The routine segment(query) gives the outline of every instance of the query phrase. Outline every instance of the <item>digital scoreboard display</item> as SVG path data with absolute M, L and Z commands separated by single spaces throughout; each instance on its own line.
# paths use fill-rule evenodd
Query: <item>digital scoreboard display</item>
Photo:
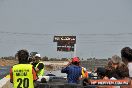
M 74 44 L 76 44 L 76 36 L 54 36 L 54 37 L 53 41 L 56 42 L 57 42 L 57 51 L 70 52 L 74 52 Z
M 74 46 L 74 43 L 68 42 L 57 42 L 57 46 Z
M 71 47 L 69 47 L 57 46 L 57 51 L 69 52 L 73 52 L 74 51 L 74 47 L 69 46 Z
M 76 36 L 54 36 L 54 42 L 67 42 L 74 43 L 75 45 L 76 41 Z

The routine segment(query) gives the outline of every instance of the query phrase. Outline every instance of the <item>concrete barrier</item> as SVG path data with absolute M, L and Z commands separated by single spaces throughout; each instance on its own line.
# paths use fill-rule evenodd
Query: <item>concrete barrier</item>
M 0 88 L 13 88 L 13 86 L 11 82 L 10 84 L 10 80 L 9 76 L 8 76 L 4 77 L 4 78 L 0 80 Z

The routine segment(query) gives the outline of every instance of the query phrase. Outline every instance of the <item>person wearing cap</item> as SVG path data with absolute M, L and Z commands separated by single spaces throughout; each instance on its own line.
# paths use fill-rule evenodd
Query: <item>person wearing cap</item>
M 41 63 L 41 58 L 40 54 L 36 54 L 33 58 L 33 62 L 31 64 L 34 66 L 38 76 L 44 76 L 44 65 L 42 61 Z
M 17 55 L 17 60 L 18 58 L 19 63 L 13 66 L 10 70 L 10 82 L 13 83 L 13 88 L 34 88 L 37 86 L 35 85 L 37 81 L 36 81 L 38 78 L 35 70 L 33 66 L 29 63 L 28 58 L 29 58 L 29 54 L 27 50 L 23 49 L 21 50 L 19 50 L 16 55 Z
M 114 55 L 114 57 L 113 55 L 111 59 L 108 63 L 108 66 L 106 68 L 107 72 L 107 76 L 110 78 L 114 77 L 116 79 L 122 79 L 129 76 L 128 70 L 127 66 L 123 63 L 121 59 L 118 55 Z
M 81 78 L 83 87 L 86 88 L 84 87 L 88 88 L 86 87 L 89 81 L 88 76 L 88 72 L 86 68 L 84 67 L 82 67 L 82 73 Z
M 82 72 L 82 68 L 79 66 L 80 62 L 80 61 L 78 57 L 74 57 L 72 60 L 72 62 L 68 63 L 68 65 L 64 68 L 62 68 L 61 72 L 64 73 L 68 74 L 67 75 L 68 83 L 79 83 L 81 75 L 82 75 L 81 70 Z
M 84 67 L 82 67 L 82 78 L 88 78 L 88 72 L 86 68 Z

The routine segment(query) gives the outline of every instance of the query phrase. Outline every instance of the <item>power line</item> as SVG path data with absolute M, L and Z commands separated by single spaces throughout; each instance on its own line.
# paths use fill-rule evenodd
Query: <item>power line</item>
M 113 44 L 117 43 L 115 44 L 119 43 L 118 44 L 124 43 L 123 44 L 132 42 L 132 40 L 131 42 L 129 38 L 129 40 L 124 40 L 128 38 L 121 39 L 125 36 L 122 35 L 128 35 L 132 36 L 132 33 L 119 33 L 117 34 L 77 34 L 75 35 L 79 37 L 77 37 L 77 42 L 85 45 L 86 44 L 93 44 L 100 43 L 104 44 L 108 43 L 112 44 L 115 43 Z M 49 45 L 53 44 L 53 42 L 52 44 L 53 40 L 49 41 L 51 42 L 47 41 L 46 42 L 49 42 L 50 43 L 39 44 L 40 43 L 43 42 L 45 42 L 45 41 L 42 40 L 42 39 L 37 40 L 37 42 L 39 42 L 38 44 L 35 43 L 34 44 L 35 41 L 31 39 L 34 39 L 34 37 L 37 38 L 46 37 L 44 36 L 49 37 L 53 37 L 53 35 L 58 35 L 56 34 L 52 34 L 44 33 L 46 34 L 38 33 L 24 33 L 14 32 L 10 32 L 0 31 L 1 34 L 6 34 L 8 36 L 9 34 L 17 36 L 17 37 L 19 36 L 22 38 L 16 38 L 16 40 L 12 40 L 14 39 L 12 37 L 8 37 L 5 39 L 3 39 L 4 41 L 5 42 L 1 41 L 1 43 L 5 43 L 9 42 L 10 39 L 12 43 L 14 41 L 15 43 L 19 42 L 17 43 L 25 43 L 34 45 L 44 45 L 48 44 Z M 27 37 L 25 38 L 22 36 L 24 35 L 29 36 L 33 36 L 31 37 Z M 108 37 L 107 36 L 113 37 L 112 38 L 112 39 Z M 30 40 L 31 41 L 26 41 L 26 40 Z M 21 41 L 18 40 L 20 39 Z M 116 35 L 116 39 L 115 37 Z M 23 37 L 24 39 L 23 41 Z M 9 40 L 6 40 L 7 39 Z
M 38 33 L 26 33 L 14 32 L 10 32 L 0 31 L 1 34 L 6 34 L 19 35 L 30 35 L 39 36 L 43 36 L 54 35 L 52 34 L 47 34 L 49 33 L 44 34 Z
M 89 34 L 85 33 L 87 34 L 80 33 L 76 34 L 75 33 L 71 34 L 67 34 L 70 35 L 81 36 L 85 36 L 83 37 L 88 36 L 114 36 L 127 35 L 132 35 L 132 33 L 111 33 L 99 34 L 97 33 L 93 34 Z M 41 36 L 45 36 L 58 35 L 63 35 L 61 34 L 57 34 L 43 33 L 32 33 L 18 32 L 10 32 L 4 31 L 0 31 L 1 34 L 6 34 L 19 35 L 28 35 Z

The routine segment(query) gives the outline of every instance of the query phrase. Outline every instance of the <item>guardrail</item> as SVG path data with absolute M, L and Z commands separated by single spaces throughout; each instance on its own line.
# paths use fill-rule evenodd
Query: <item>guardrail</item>
M 12 84 L 10 82 L 9 76 L 8 76 L 4 77 L 4 78 L 0 80 L 0 88 L 13 88 Z

